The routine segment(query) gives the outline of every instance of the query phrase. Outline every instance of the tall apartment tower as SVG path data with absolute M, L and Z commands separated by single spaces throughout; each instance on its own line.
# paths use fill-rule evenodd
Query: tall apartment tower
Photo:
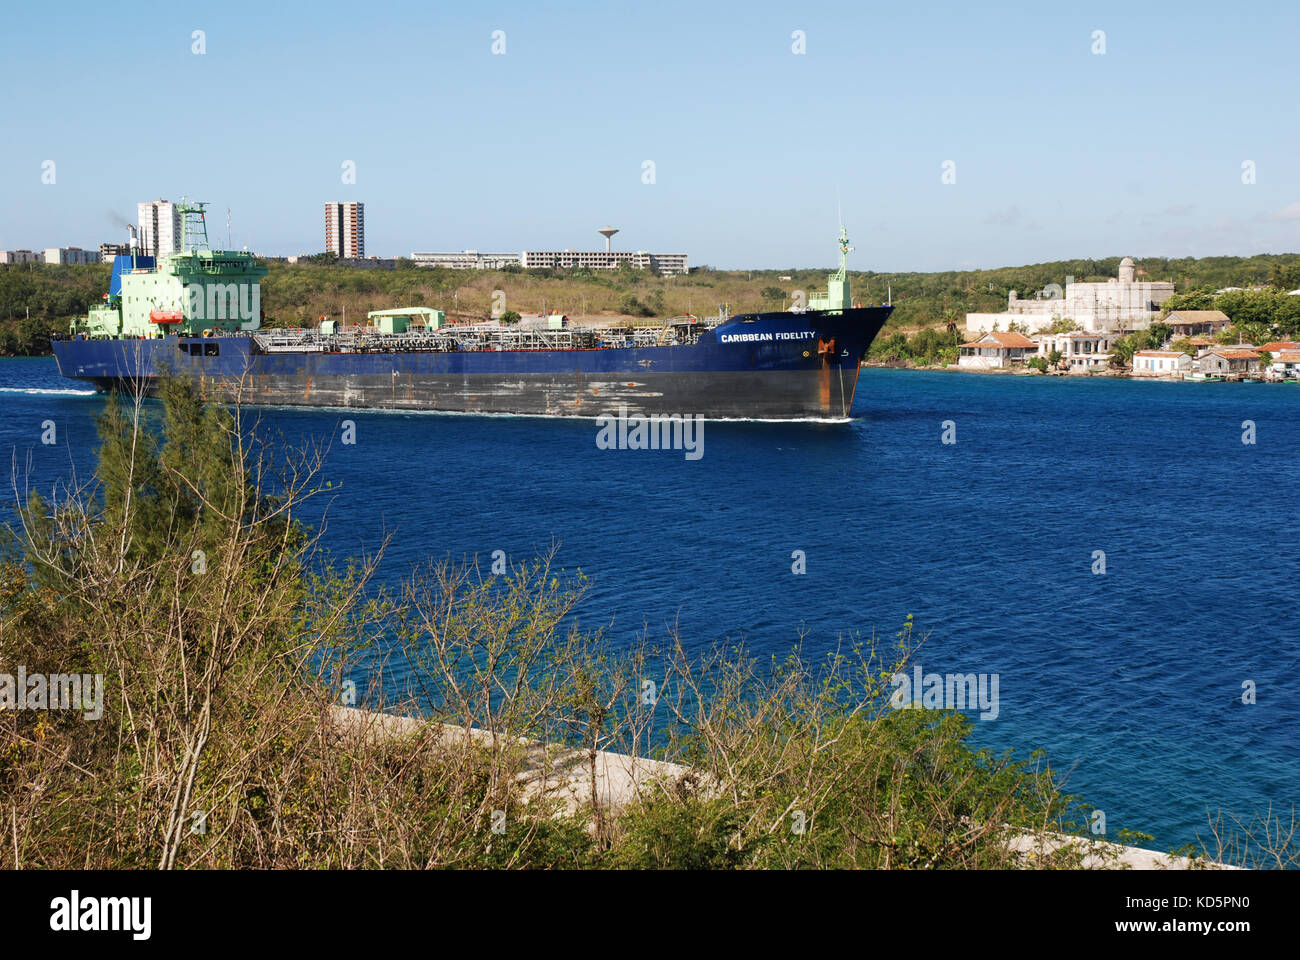
M 182 238 L 181 215 L 175 204 L 168 201 L 161 200 L 150 202 L 142 202 L 138 204 L 138 216 L 139 240 L 145 254 L 159 257 L 179 251 Z
M 360 202 L 326 202 L 325 207 L 325 230 L 326 250 L 335 253 L 342 259 L 364 258 L 365 251 L 364 204 Z

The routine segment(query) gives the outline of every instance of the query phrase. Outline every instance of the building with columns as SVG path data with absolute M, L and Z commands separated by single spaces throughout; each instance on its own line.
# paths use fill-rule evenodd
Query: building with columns
M 1111 361 L 1111 349 L 1114 342 L 1121 334 L 1091 333 L 1080 330 L 1058 334 L 1043 334 L 1035 338 L 1039 356 L 1050 360 L 1050 356 L 1054 351 L 1060 355 L 1058 366 L 1071 373 L 1085 373 L 1103 371 L 1109 368 Z

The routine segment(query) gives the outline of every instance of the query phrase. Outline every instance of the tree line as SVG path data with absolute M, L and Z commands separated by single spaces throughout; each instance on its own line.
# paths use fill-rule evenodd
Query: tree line
M 477 271 L 419 267 L 400 259 L 395 270 L 369 270 L 335 265 L 323 257 L 321 263 L 270 263 L 262 287 L 262 302 L 268 326 L 310 326 L 322 315 L 361 320 L 367 311 L 404 306 L 428 306 L 445 310 L 452 319 L 481 319 L 491 316 L 503 294 L 506 308 L 520 314 L 556 311 L 571 315 L 672 316 L 714 316 L 722 308 L 737 313 L 788 308 L 801 293 L 805 297 L 824 288 L 829 268 L 743 271 L 698 267 L 685 276 L 663 277 L 627 266 L 609 271 L 570 269 Z M 1079 281 L 1100 281 L 1116 276 L 1120 258 L 1072 260 L 986 270 L 903 273 L 849 272 L 856 302 L 883 303 L 891 295 L 895 310 L 886 330 L 933 327 L 946 334 L 970 312 L 1001 312 L 1012 289 L 1026 300 L 1072 276 Z M 1180 292 L 1170 304 L 1185 309 L 1220 309 L 1242 323 L 1267 323 L 1285 331 L 1300 331 L 1300 297 L 1281 299 L 1300 284 L 1300 254 L 1184 259 L 1145 258 L 1137 262 L 1139 279 L 1173 281 Z M 107 292 L 108 266 L 0 265 L 0 354 L 47 354 L 49 334 L 62 331 Z M 907 349 L 934 358 L 946 350 L 945 338 L 926 338 Z M 1264 289 L 1213 293 L 1228 286 Z M 903 353 L 896 340 L 889 352 Z

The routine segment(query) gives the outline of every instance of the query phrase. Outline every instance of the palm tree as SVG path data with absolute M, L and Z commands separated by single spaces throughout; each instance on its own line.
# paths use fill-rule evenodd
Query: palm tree
M 954 346 L 959 346 L 959 338 L 958 334 L 959 328 L 958 321 L 962 315 L 957 309 L 947 311 L 945 315 L 945 328 L 946 332 L 954 336 Z

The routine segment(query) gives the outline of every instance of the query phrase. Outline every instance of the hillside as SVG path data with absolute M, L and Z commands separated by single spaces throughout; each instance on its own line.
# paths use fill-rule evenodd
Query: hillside
M 555 310 L 574 316 L 613 315 L 645 316 L 714 315 L 723 303 L 734 313 L 786 307 L 795 291 L 813 292 L 823 288 L 829 269 L 726 271 L 701 266 L 687 276 L 659 277 L 629 268 L 608 272 L 578 271 L 461 271 L 442 268 L 422 269 L 400 260 L 398 270 L 382 271 L 324 265 L 271 263 L 261 291 L 268 325 L 295 326 L 311 324 L 320 316 L 360 318 L 369 310 L 419 305 L 444 309 L 454 318 L 488 317 L 496 290 L 504 293 L 503 307 L 526 314 Z M 891 289 L 896 310 L 889 326 L 896 329 L 913 329 L 958 322 L 965 312 L 1003 310 L 1010 289 L 1029 297 L 1049 283 L 1064 283 L 1068 275 L 1080 281 L 1115 277 L 1119 256 L 1098 260 L 1061 261 L 988 270 L 911 273 L 850 272 L 856 299 L 864 303 L 883 302 Z M 108 266 L 0 265 L 0 355 L 48 352 L 48 334 L 66 330 L 70 319 L 79 316 L 107 290 Z M 1181 294 L 1233 286 L 1271 285 L 1280 291 L 1300 286 L 1300 254 L 1190 259 L 1147 258 L 1138 261 L 1139 279 L 1172 280 Z

